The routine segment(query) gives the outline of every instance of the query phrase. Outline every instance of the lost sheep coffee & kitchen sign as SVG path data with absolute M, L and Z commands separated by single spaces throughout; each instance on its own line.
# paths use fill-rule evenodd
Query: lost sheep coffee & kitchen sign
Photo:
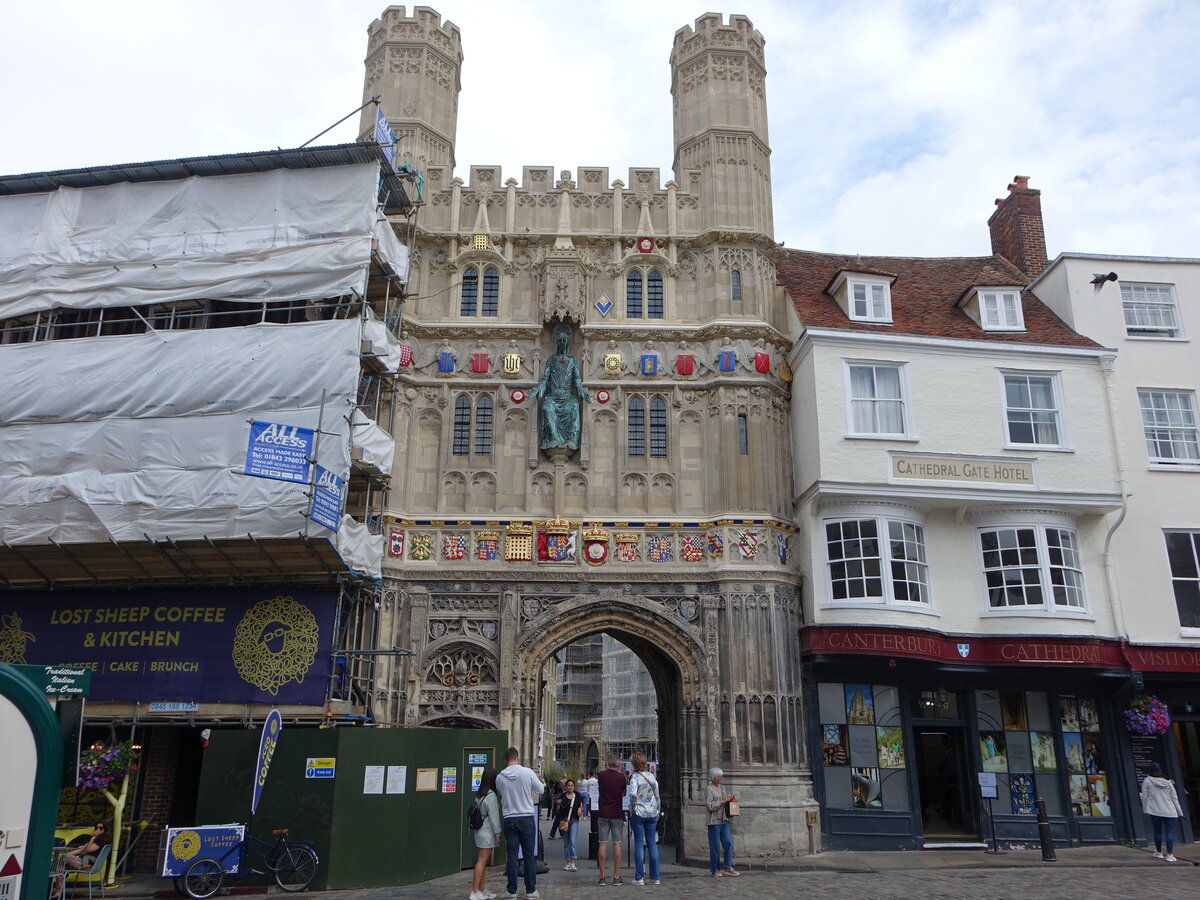
M 262 589 L 99 591 L 56 593 L 13 591 L 0 596 L 0 618 L 7 628 L 0 646 L 0 662 L 89 672 L 88 698 L 93 701 L 322 703 L 328 686 L 336 595 L 334 591 Z

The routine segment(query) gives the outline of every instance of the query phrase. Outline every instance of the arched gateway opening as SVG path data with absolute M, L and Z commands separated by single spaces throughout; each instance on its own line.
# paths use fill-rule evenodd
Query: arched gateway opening
M 702 705 L 704 674 L 700 661 L 704 648 L 691 634 L 645 609 L 632 600 L 594 601 L 571 612 L 560 611 L 544 629 L 529 629 L 516 643 L 516 667 L 519 674 L 519 696 L 535 700 L 529 707 L 514 711 L 513 736 L 521 735 L 527 746 L 536 746 L 538 725 L 542 720 L 541 702 L 549 702 L 542 681 L 546 661 L 569 645 L 591 635 L 608 634 L 633 651 L 647 668 L 655 690 L 658 720 L 658 756 L 660 789 L 668 811 L 666 840 L 681 859 L 686 854 L 684 818 L 690 783 L 693 787 L 706 769 L 708 755 L 706 723 L 709 711 Z M 700 848 L 689 848 L 694 856 Z
M 760 577 L 691 582 L 666 572 L 637 581 L 540 576 L 498 579 L 450 578 L 444 569 L 439 578 L 411 579 L 383 593 L 380 627 L 386 645 L 409 645 L 413 655 L 382 663 L 375 708 L 378 721 L 418 725 L 482 726 L 506 730 L 529 764 L 554 760 L 546 751 L 546 710 L 553 716 L 554 653 L 590 635 L 609 634 L 635 652 L 647 667 L 656 691 L 662 792 L 672 811 L 668 826 L 678 854 L 693 860 L 707 857 L 704 794 L 709 766 L 720 766 L 742 801 L 738 854 L 791 857 L 815 851 L 820 831 L 805 748 L 798 656 L 792 643 L 800 622 L 799 595 L 793 585 Z

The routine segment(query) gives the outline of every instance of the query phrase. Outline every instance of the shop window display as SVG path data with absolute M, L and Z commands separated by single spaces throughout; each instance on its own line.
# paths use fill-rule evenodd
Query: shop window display
M 1034 796 L 1044 797 L 1049 815 L 1110 816 L 1111 810 L 1096 699 L 1065 694 L 1057 698 L 1057 723 L 1052 718 L 1049 694 L 1041 692 L 980 691 L 976 692 L 981 770 L 998 774 L 999 798 L 991 801 L 994 814 L 1035 815 Z M 1063 766 L 1069 790 L 1069 809 L 1064 808 L 1059 777 Z
M 908 761 L 901 716 L 899 690 L 893 686 L 849 683 L 824 683 L 819 686 L 819 701 L 821 748 L 820 753 L 824 779 L 826 804 L 832 808 L 871 810 L 909 811 L 910 807 L 906 768 Z

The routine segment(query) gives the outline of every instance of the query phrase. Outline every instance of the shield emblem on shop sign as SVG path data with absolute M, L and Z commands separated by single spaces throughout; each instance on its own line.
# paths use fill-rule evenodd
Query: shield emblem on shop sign
M 970 643 L 959 643 L 957 646 L 958 654 L 964 659 L 968 657 L 970 652 Z

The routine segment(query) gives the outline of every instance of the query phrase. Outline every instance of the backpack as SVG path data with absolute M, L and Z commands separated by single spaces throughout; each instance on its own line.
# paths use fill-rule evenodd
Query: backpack
M 656 780 L 652 780 L 643 773 L 638 772 L 633 777 L 636 782 L 633 809 L 634 814 L 642 818 L 657 819 L 660 814 L 661 807 Z
M 480 800 L 478 797 L 469 811 L 467 818 L 468 827 L 472 830 L 478 830 L 482 828 L 485 822 L 485 817 L 480 805 Z

